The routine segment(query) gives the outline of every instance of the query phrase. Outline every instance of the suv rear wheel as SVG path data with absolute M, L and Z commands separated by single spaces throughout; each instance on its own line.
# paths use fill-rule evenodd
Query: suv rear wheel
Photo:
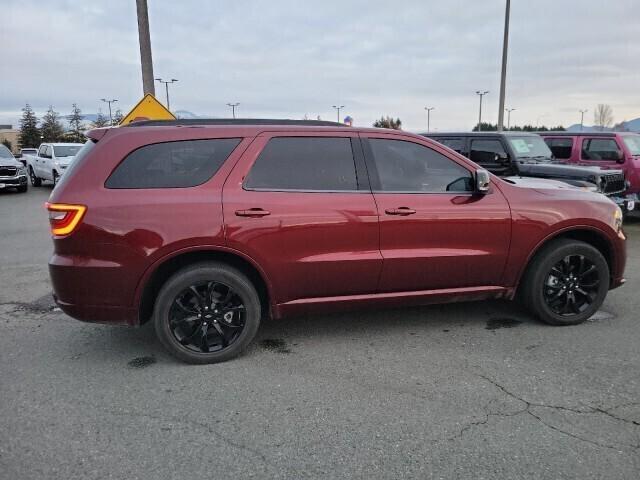
M 189 363 L 201 364 L 222 362 L 240 354 L 252 340 L 257 332 L 261 316 L 261 303 L 255 288 L 247 277 L 239 271 L 225 264 L 210 262 L 205 262 L 187 267 L 173 275 L 161 289 L 156 300 L 154 311 L 154 321 L 156 333 L 163 346 L 173 355 L 179 359 Z
M 577 240 L 561 239 L 552 242 L 536 255 L 526 275 L 523 285 L 523 299 L 527 308 L 545 323 L 556 325 L 574 325 L 584 322 L 600 308 L 609 289 L 609 267 L 601 252 L 589 244 Z

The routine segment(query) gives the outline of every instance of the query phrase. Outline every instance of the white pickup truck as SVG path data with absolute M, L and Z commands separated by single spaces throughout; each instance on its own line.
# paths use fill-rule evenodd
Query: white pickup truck
M 40 186 L 43 180 L 50 181 L 55 185 L 64 173 L 76 154 L 84 144 L 78 143 L 43 143 L 40 146 L 36 155 L 26 155 L 26 160 L 29 176 L 34 187 Z

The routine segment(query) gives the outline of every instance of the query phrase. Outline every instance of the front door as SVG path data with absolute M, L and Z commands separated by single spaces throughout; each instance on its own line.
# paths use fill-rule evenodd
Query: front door
M 265 271 L 271 282 L 275 303 L 283 303 L 302 299 L 375 293 L 382 263 L 379 247 L 378 213 L 369 185 L 358 136 L 345 129 L 333 133 L 266 133 L 257 137 L 234 168 L 224 186 L 223 199 L 227 244 L 255 260 Z
M 497 187 L 493 186 L 491 192 L 485 195 L 475 194 L 472 166 L 434 143 L 396 135 L 368 134 L 363 136 L 363 143 L 374 195 L 380 215 L 380 245 L 383 258 L 383 266 L 379 287 L 380 292 L 433 290 L 463 287 L 501 286 L 510 242 L 511 218 L 508 203 Z

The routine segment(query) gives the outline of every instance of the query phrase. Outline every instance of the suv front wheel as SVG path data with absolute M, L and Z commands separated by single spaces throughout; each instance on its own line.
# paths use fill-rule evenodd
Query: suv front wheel
M 607 262 L 600 251 L 585 242 L 567 239 L 560 239 L 552 242 L 541 250 L 534 259 L 524 279 L 522 296 L 526 307 L 543 322 L 554 325 L 575 325 L 583 322 L 592 316 L 601 306 L 609 289 L 609 268 Z
M 236 269 L 221 263 L 207 262 L 193 265 L 179 271 L 170 278 L 161 289 L 156 300 L 154 311 L 154 321 L 156 333 L 163 346 L 175 357 L 189 363 L 201 364 L 222 362 L 240 354 L 252 340 L 257 332 L 261 316 L 261 303 L 255 288 L 247 277 Z

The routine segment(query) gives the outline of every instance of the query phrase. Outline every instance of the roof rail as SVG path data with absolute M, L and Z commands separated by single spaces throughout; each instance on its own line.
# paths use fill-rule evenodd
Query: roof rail
M 126 127 L 161 126 L 193 126 L 216 125 L 233 125 L 237 126 L 250 125 L 275 125 L 298 126 L 316 126 L 339 127 L 346 127 L 347 125 L 337 122 L 317 120 L 270 119 L 187 119 L 165 120 L 143 120 L 130 123 Z

